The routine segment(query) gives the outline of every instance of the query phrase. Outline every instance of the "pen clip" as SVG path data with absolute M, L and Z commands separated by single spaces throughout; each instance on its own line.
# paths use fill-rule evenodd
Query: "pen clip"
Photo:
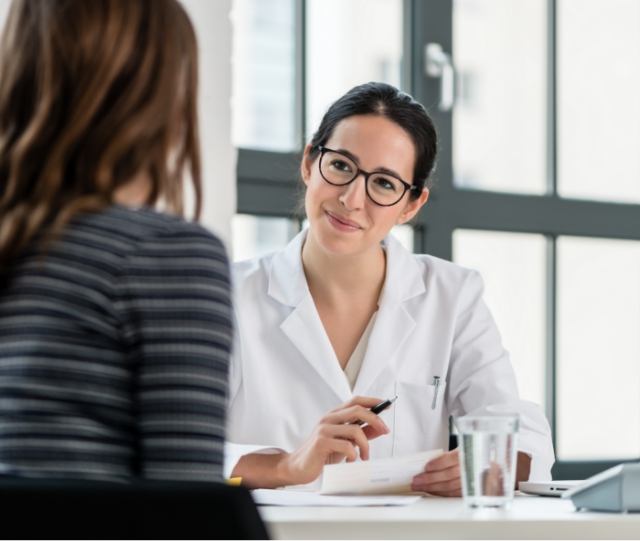
M 438 394 L 440 386 L 440 377 L 438 376 L 433 376 L 433 380 L 431 385 L 435 386 L 434 387 L 434 393 L 432 402 L 431 407 L 432 410 L 434 410 L 436 406 Z

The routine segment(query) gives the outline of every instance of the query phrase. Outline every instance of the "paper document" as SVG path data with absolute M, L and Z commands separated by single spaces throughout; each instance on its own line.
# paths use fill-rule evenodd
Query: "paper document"
M 324 466 L 320 494 L 392 494 L 410 492 L 412 478 L 423 471 L 427 462 L 441 454 L 442 450 L 438 449 L 400 457 L 394 457 L 349 463 L 342 463 Z
M 283 489 L 257 489 L 252 491 L 252 495 L 256 505 L 291 506 L 394 506 L 409 505 L 414 503 L 420 499 L 420 496 L 410 495 L 399 495 L 385 496 L 381 495 L 367 496 L 340 496 L 322 495 L 317 493 L 305 491 L 298 491 Z

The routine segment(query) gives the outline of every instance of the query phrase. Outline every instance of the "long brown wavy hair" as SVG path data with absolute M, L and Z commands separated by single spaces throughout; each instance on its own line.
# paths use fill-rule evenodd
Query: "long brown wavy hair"
M 153 206 L 160 203 L 175 214 L 182 214 L 184 179 L 189 177 L 193 185 L 196 220 L 201 210 L 200 156 L 197 119 L 197 42 L 189 17 L 177 0 L 13 0 L 0 45 L 0 277 L 37 237 L 52 240 L 77 213 L 94 212 L 113 204 L 115 191 L 142 175 L 149 178 L 150 189 L 146 204 Z

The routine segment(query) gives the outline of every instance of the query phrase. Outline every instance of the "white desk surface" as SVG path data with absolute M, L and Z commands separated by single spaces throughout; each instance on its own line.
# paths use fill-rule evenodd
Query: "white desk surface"
M 445 498 L 427 497 L 410 506 L 402 507 L 258 507 L 273 539 L 462 539 L 466 538 L 481 539 L 640 539 L 640 513 L 628 514 L 599 513 L 576 511 L 571 501 L 555 498 L 518 495 L 508 510 L 467 510 L 460 498 Z

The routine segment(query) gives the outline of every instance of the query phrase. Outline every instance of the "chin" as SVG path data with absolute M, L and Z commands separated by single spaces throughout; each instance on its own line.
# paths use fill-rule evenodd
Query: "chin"
M 362 236 L 362 232 L 348 233 L 342 233 L 331 229 L 331 226 L 323 224 L 319 227 L 315 223 L 315 228 L 312 224 L 311 232 L 317 245 L 324 251 L 334 255 L 352 255 L 366 251 Z

